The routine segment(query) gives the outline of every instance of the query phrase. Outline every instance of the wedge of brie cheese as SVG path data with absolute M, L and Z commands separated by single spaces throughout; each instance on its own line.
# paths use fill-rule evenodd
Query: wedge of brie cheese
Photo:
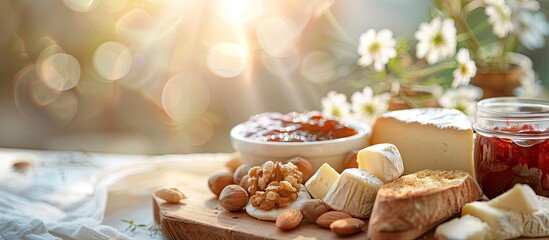
M 435 233 L 435 238 L 439 240 L 488 240 L 493 239 L 491 233 L 491 229 L 489 225 L 476 217 L 470 215 L 466 215 L 460 218 L 456 218 L 452 220 L 442 224 L 437 227 Z
M 496 208 L 485 202 L 480 202 L 472 202 L 465 205 L 462 210 L 462 216 L 471 215 L 476 217 L 487 223 L 490 227 L 492 231 L 492 236 L 496 239 L 511 239 L 516 238 L 522 235 L 523 231 L 523 219 L 519 213 L 507 210 L 501 209 Z
M 368 171 L 381 180 L 385 183 L 389 182 L 401 176 L 404 170 L 403 163 L 400 153 L 396 146 L 392 144 L 386 143 L 382 143 L 367 147 L 359 151 L 357 155 L 357 161 L 359 169 Z
M 398 149 L 402 157 L 404 168 L 404 174 L 408 174 L 427 169 L 452 170 L 462 170 L 467 172 L 474 177 L 475 173 L 473 169 L 473 133 L 471 124 L 467 116 L 455 109 L 432 108 L 425 108 L 421 109 L 411 109 L 387 112 L 379 117 L 374 124 L 372 133 L 371 144 L 388 143 L 394 144 Z
M 493 199 L 487 202 L 491 205 L 495 207 L 509 210 L 521 213 L 527 213 L 536 211 L 539 209 L 539 205 L 536 193 L 534 191 L 530 186 L 522 184 L 515 184 L 513 188 L 510 189 L 504 193 Z
M 324 199 L 324 202 L 333 209 L 347 213 L 354 217 L 363 218 L 370 216 L 376 195 L 379 188 L 383 185 L 382 181 L 369 172 L 354 168 L 344 170 L 337 180 L 329 190 Z
M 530 213 L 523 213 L 521 216 L 522 218 L 524 229 L 522 236 L 529 237 L 549 237 L 549 198 L 544 197 L 540 196 L 537 196 L 537 200 L 539 204 L 539 207 L 537 211 Z
M 324 163 L 315 173 L 314 175 L 310 177 L 308 181 L 304 184 L 306 188 L 314 199 L 323 199 L 326 194 L 338 178 L 341 175 L 328 164 Z

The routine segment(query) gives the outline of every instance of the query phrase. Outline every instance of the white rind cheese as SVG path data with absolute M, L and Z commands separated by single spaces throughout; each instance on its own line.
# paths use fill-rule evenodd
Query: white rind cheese
M 386 143 L 381 143 L 383 144 L 378 144 L 367 147 L 359 151 L 357 155 L 357 161 L 359 169 L 368 171 L 381 180 L 385 183 L 389 182 L 401 176 L 404 170 L 403 163 L 400 153 L 397 148 L 397 147 L 392 144 Z
M 344 170 L 340 176 L 330 189 L 324 198 L 324 202 L 333 209 L 347 213 L 354 217 L 363 218 L 368 217 L 371 213 L 375 198 L 378 190 L 383 185 L 382 181 L 369 172 L 354 168 Z
M 398 149 L 402 157 L 404 168 L 403 174 L 408 174 L 427 169 L 452 170 L 462 170 L 468 172 L 471 176 L 475 177 L 473 157 L 473 133 L 471 124 L 467 116 L 455 109 L 432 108 L 424 108 L 420 109 L 411 109 L 388 112 L 380 116 L 375 122 L 371 140 L 371 144 L 388 143 L 394 144 Z
M 488 240 L 493 239 L 491 233 L 491 229 L 489 225 L 476 217 L 470 215 L 466 215 L 460 218 L 457 218 L 442 224 L 437 227 L 435 233 L 435 238 L 441 240 Z
M 523 213 L 521 216 L 524 223 L 524 231 L 522 236 L 527 237 L 549 237 L 549 198 L 544 197 L 540 196 L 536 196 L 539 204 L 539 209 L 532 213 Z
M 512 211 L 501 209 L 496 208 L 485 202 L 473 202 L 465 205 L 462 210 L 462 216 L 468 215 L 472 215 L 478 218 L 487 223 L 490 227 L 492 231 L 492 236 L 496 239 L 511 239 L 516 238 L 521 236 L 523 232 L 523 220 L 520 215 L 520 214 Z
M 307 189 L 313 198 L 318 199 L 323 199 L 326 194 L 338 178 L 341 175 L 328 164 L 324 163 L 315 173 L 314 175 L 309 178 L 309 179 L 305 184 L 306 189 Z
M 300 209 L 304 202 L 311 199 L 311 197 L 303 185 L 300 185 L 300 190 L 298 193 L 298 198 L 287 206 L 283 208 L 279 208 L 273 209 L 266 211 L 253 206 L 250 200 L 245 208 L 246 212 L 251 216 L 258 219 L 266 221 L 276 221 L 277 217 L 281 214 L 286 210 L 291 209 Z
M 539 205 L 536 193 L 533 190 L 530 186 L 522 184 L 515 184 L 513 188 L 510 189 L 504 193 L 493 199 L 488 202 L 491 205 L 495 207 L 509 210 L 521 213 L 527 213 L 536 211 L 539 209 Z

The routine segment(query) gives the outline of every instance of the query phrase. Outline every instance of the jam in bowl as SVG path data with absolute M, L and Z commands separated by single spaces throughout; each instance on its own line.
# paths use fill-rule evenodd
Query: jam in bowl
M 283 161 L 298 156 L 308 159 L 315 168 L 319 167 L 326 162 L 339 171 L 343 171 L 345 156 L 351 151 L 363 148 L 367 146 L 371 132 L 370 126 L 361 122 L 345 122 L 333 117 L 324 116 L 317 112 L 297 113 L 293 112 L 286 114 L 268 112 L 252 116 L 249 121 L 237 125 L 231 131 L 231 141 L 234 148 L 241 153 L 243 162 L 252 165 L 259 165 L 266 161 Z

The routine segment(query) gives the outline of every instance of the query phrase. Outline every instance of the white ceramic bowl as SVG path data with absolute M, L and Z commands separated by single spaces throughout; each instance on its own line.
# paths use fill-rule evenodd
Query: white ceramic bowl
M 240 153 L 243 162 L 250 165 L 260 165 L 267 161 L 285 161 L 293 157 L 300 156 L 309 160 L 316 170 L 324 163 L 328 163 L 336 170 L 340 172 L 344 169 L 344 164 L 345 156 L 351 151 L 364 148 L 369 143 L 369 139 L 371 135 L 371 127 L 365 123 L 359 122 L 348 122 L 349 126 L 357 130 L 357 134 L 348 137 L 330 140 L 310 142 L 271 142 L 256 140 L 244 137 L 241 133 L 245 123 L 242 123 L 232 128 L 230 133 L 232 145 Z

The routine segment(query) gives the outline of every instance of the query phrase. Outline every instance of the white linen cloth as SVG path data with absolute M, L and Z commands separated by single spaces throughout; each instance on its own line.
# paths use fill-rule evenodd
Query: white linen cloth
M 177 177 L 183 174 L 209 174 L 223 168 L 226 161 L 235 155 L 222 153 L 214 154 L 191 154 L 155 156 L 102 154 L 89 154 L 73 152 L 22 151 L 22 150 L 0 149 L 0 239 L 88 239 L 95 240 L 118 239 L 123 240 L 131 238 L 121 230 L 101 224 L 105 215 L 108 192 L 140 194 L 150 201 L 150 195 L 158 186 L 191 184 Z M 31 161 L 33 166 L 26 174 L 12 170 L 13 163 L 20 160 Z M 140 239 L 151 239 L 149 235 L 131 236 Z M 126 201 L 116 205 L 129 205 Z M 145 204 L 150 207 L 150 202 Z M 158 236 L 153 239 L 163 238 Z M 137 209 L 129 209 L 133 212 Z

